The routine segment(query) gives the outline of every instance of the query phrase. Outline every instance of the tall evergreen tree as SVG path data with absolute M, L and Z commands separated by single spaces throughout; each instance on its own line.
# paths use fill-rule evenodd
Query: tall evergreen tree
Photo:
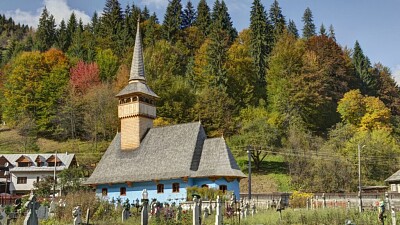
M 314 25 L 312 11 L 307 7 L 302 18 L 303 24 L 304 22 L 303 31 L 303 37 L 308 39 L 316 34 L 315 27 L 315 23 Z
M 68 50 L 67 45 L 68 38 L 67 35 L 67 30 L 66 25 L 64 20 L 62 20 L 60 24 L 60 26 L 58 30 L 57 31 L 57 41 L 56 46 L 64 52 L 66 52 Z
M 274 0 L 273 4 L 271 6 L 269 13 L 270 18 L 273 28 L 274 38 L 276 39 L 283 31 L 285 29 L 286 23 L 285 17 L 282 15 L 282 11 L 277 0 Z
M 231 18 L 228 12 L 228 9 L 224 1 L 219 2 L 219 0 L 216 0 L 214 4 L 212 16 L 212 24 L 211 28 L 214 30 L 219 29 L 227 33 L 229 37 L 229 43 L 232 43 L 237 36 L 237 32 L 232 23 Z
M 67 29 L 66 34 L 67 32 L 67 39 L 66 46 L 67 50 L 71 45 L 73 40 L 73 37 L 78 26 L 78 22 L 76 18 L 76 16 L 74 12 L 72 12 L 68 21 L 67 25 Z
M 328 37 L 329 37 L 336 41 L 335 33 L 333 25 L 331 24 L 329 28 L 329 32 Z
M 100 32 L 102 37 L 109 40 L 108 44 L 113 50 L 114 48 L 116 52 L 120 53 L 123 51 L 119 51 L 122 46 L 121 47 L 120 38 L 120 31 L 122 30 L 123 24 L 123 17 L 122 10 L 120 4 L 117 0 L 107 0 L 104 8 L 103 11 L 101 19 Z
M 292 34 L 294 37 L 298 38 L 299 36 L 298 30 L 296 26 L 294 21 L 290 19 L 289 20 L 288 26 L 287 30 L 288 28 L 288 33 Z
M 164 18 L 163 25 L 163 34 L 165 39 L 171 42 L 175 42 L 178 38 L 180 30 L 182 23 L 182 9 L 181 0 L 171 0 L 168 5 L 167 8 Z
M 353 62 L 355 69 L 356 74 L 359 79 L 360 79 L 361 83 L 361 90 L 363 94 L 374 96 L 376 95 L 378 83 L 378 78 L 372 73 L 371 72 L 371 64 L 369 58 L 365 56 L 358 41 L 357 40 L 354 47 L 353 58 Z
M 211 22 L 210 8 L 209 7 L 207 4 L 206 0 L 200 0 L 198 5 L 197 8 L 197 16 L 195 24 L 200 31 L 202 33 L 206 36 L 208 35 Z
M 256 74 L 257 74 L 257 80 L 255 83 L 255 96 L 260 99 L 261 98 L 266 99 L 266 80 L 267 58 L 271 50 L 272 28 L 268 20 L 264 7 L 259 0 L 254 0 L 253 2 L 250 19 L 251 43 L 251 53 L 254 61 Z
M 37 50 L 41 51 L 45 51 L 52 47 L 52 46 L 56 41 L 56 29 L 55 20 L 53 16 L 54 15 L 50 15 L 46 7 L 45 7 L 42 12 L 39 22 L 38 28 L 36 34 L 36 41 L 35 46 Z
M 322 36 L 328 36 L 326 32 L 326 30 L 324 24 L 322 23 L 320 27 L 319 35 L 320 34 Z
M 150 17 L 150 12 L 148 8 L 147 7 L 146 5 L 141 13 L 141 17 L 144 21 L 149 19 Z M 139 9 L 140 11 L 140 8 Z
M 182 25 L 182 29 L 184 29 L 188 27 L 190 27 L 195 23 L 197 15 L 196 16 L 196 12 L 191 1 L 189 0 L 187 3 L 185 8 L 183 12 Z

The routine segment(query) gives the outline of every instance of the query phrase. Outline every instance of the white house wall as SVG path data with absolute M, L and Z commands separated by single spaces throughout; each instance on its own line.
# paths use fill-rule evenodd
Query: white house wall
M 40 171 L 42 172 L 17 172 L 11 173 L 11 181 L 12 185 L 10 185 L 10 192 L 19 191 L 29 191 L 33 189 L 34 189 L 33 183 L 37 181 L 37 177 L 39 177 L 39 179 L 49 176 L 53 177 L 54 176 L 54 172 L 46 172 Z M 17 178 L 19 177 L 27 177 L 27 183 L 25 184 L 17 184 Z

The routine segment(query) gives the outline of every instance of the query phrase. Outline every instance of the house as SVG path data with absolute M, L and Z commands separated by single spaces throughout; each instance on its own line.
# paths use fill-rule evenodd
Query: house
M 400 170 L 398 170 L 388 178 L 384 181 L 390 185 L 390 191 L 393 192 L 400 193 Z
M 85 183 L 95 188 L 97 196 L 110 200 L 119 198 L 132 200 L 141 199 L 141 191 L 146 188 L 150 199 L 156 198 L 159 202 L 168 202 L 186 199 L 186 188 L 193 186 L 215 188 L 224 191 L 233 191 L 239 198 L 239 179 L 246 177 L 241 171 L 223 137 L 217 138 L 208 138 L 203 127 L 200 122 L 196 122 L 153 128 L 153 121 L 156 117 L 156 108 L 155 103 L 159 97 L 147 86 L 146 82 L 139 25 L 138 24 L 129 82 L 126 87 L 116 95 L 119 101 L 118 110 L 118 116 L 120 120 L 120 131 L 115 137 L 92 174 Z
M 23 194 L 27 194 L 34 188 L 33 183 L 39 181 L 43 178 L 49 176 L 54 176 L 54 170 L 57 173 L 61 171 L 77 164 L 76 159 L 74 154 L 63 154 L 4 154 L 0 156 L 0 193 Z

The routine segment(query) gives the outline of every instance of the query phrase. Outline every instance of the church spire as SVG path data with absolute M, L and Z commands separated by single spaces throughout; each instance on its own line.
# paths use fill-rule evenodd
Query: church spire
M 141 80 L 145 81 L 145 74 L 144 65 L 143 54 L 143 50 L 141 42 L 140 25 L 140 18 L 139 16 L 137 23 L 137 31 L 135 40 L 135 44 L 132 62 L 130 74 L 129 83 L 130 83 L 136 80 Z

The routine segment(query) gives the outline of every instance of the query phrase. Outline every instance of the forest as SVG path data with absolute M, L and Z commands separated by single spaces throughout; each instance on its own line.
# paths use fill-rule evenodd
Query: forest
M 118 130 L 117 103 L 115 96 L 128 82 L 138 19 L 142 35 L 147 83 L 159 97 L 155 126 L 201 121 L 210 137 L 224 136 L 236 157 L 246 157 L 246 150 L 251 150 L 255 170 L 259 170 L 268 155 L 282 155 L 288 166 L 291 187 L 296 190 L 329 192 L 354 191 L 357 187 L 357 148 L 363 145 L 361 164 L 364 185 L 380 185 L 399 168 L 400 141 L 400 91 L 392 76 L 390 69 L 379 63 L 372 63 L 364 53 L 360 44 L 356 42 L 353 48 L 343 47 L 336 41 L 334 27 L 314 24 L 312 11 L 306 7 L 300 25 L 285 17 L 277 0 L 267 8 L 258 0 L 253 0 L 250 10 L 250 27 L 238 32 L 233 25 L 226 3 L 222 0 L 215 0 L 212 6 L 201 0 L 196 7 L 190 0 L 184 6 L 180 0 L 170 0 L 161 24 L 156 14 L 134 4 L 123 6 L 116 0 L 106 0 L 103 11 L 94 13 L 89 24 L 85 24 L 72 13 L 67 21 L 56 24 L 52 13 L 44 7 L 37 28 L 15 23 L 12 18 L 0 15 L 0 120 L 27 140 L 17 151 L 40 151 L 37 140 L 42 137 L 57 141 L 80 140 L 93 142 L 110 141 Z

